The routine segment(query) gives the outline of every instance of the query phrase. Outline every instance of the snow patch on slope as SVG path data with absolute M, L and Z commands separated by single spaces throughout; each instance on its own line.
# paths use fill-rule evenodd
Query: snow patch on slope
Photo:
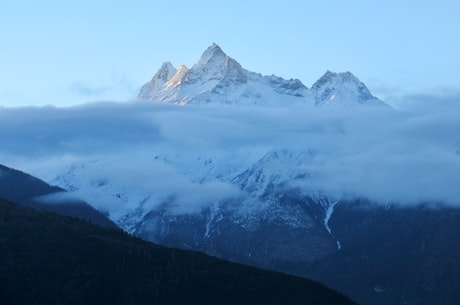
M 335 206 L 339 203 L 340 199 L 331 199 L 330 197 L 319 194 L 313 189 L 310 191 L 312 192 L 312 196 L 316 202 L 320 203 L 326 211 L 325 214 L 323 222 L 326 229 L 333 239 L 336 240 L 337 248 L 339 251 L 341 248 L 341 243 L 335 238 L 329 225 L 329 221 L 334 211 Z

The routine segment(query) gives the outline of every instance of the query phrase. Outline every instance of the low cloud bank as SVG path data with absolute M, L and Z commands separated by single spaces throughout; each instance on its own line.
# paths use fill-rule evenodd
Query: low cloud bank
M 104 178 L 110 179 L 111 186 L 120 189 L 121 196 L 131 188 L 139 190 L 139 200 L 148 194 L 159 197 L 174 193 L 176 209 L 181 212 L 192 212 L 219 198 L 238 195 L 238 191 L 230 182 L 231 178 L 247 169 L 268 151 L 284 149 L 312 151 L 316 154 L 307 168 L 315 179 L 315 187 L 338 196 L 362 196 L 384 203 L 416 204 L 423 202 L 442 202 L 452 205 L 460 205 L 460 100 L 457 96 L 412 98 L 398 110 L 361 107 L 346 109 L 323 108 L 319 109 L 306 108 L 300 105 L 288 108 L 192 106 L 180 106 L 150 103 L 101 103 L 69 108 L 0 108 L 0 157 L 3 163 L 37 175 L 51 182 L 79 166 L 91 167 L 91 160 L 106 160 L 89 170 L 82 169 L 74 173 L 84 175 L 80 180 L 104 185 Z M 108 198 L 99 198 L 98 208 L 108 210 L 120 208 Z M 84 188 L 77 190 L 84 196 Z

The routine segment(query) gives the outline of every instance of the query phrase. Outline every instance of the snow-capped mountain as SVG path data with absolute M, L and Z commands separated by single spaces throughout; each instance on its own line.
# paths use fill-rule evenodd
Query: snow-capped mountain
M 336 73 L 328 72 L 309 89 L 299 80 L 295 79 L 286 80 L 276 76 L 266 76 L 246 70 L 235 60 L 224 53 L 217 44 L 213 44 L 204 52 L 198 62 L 189 68 L 183 65 L 176 69 L 169 62 L 165 62 L 151 80 L 142 87 L 137 98 L 161 102 L 168 102 L 178 104 L 201 104 L 216 103 L 246 105 L 284 106 L 296 103 L 301 103 L 311 106 L 322 106 L 333 101 L 337 104 L 346 103 L 355 103 L 368 105 L 385 103 L 372 96 L 367 87 L 349 72 L 343 73 Z
M 338 73 L 328 71 L 311 87 L 315 101 L 315 106 L 320 107 L 331 104 L 354 105 L 358 104 L 365 105 L 376 105 L 380 106 L 387 105 L 372 95 L 366 85 L 350 72 Z
M 52 182 L 80 194 L 92 202 L 111 202 L 109 212 L 111 219 L 127 231 L 152 241 L 167 245 L 203 251 L 217 256 L 279 270 L 282 262 L 310 262 L 339 250 L 342 246 L 328 223 L 340 198 L 324 193 L 316 185 L 311 163 L 319 152 L 313 152 L 307 143 L 296 145 L 298 149 L 272 149 L 251 147 L 252 152 L 246 152 L 236 157 L 237 149 L 225 150 L 215 154 L 206 147 L 198 147 L 193 153 L 188 151 L 162 152 L 160 148 L 142 165 L 146 174 L 131 174 L 138 179 L 132 182 L 103 175 L 115 168 L 129 172 L 129 167 L 120 166 L 119 161 L 106 158 L 71 166 L 67 171 L 60 174 Z M 384 104 L 372 95 L 364 84 L 349 72 L 343 73 L 328 72 L 309 89 L 298 80 L 287 80 L 274 76 L 264 76 L 244 69 L 237 61 L 225 54 L 218 45 L 213 44 L 203 53 L 198 62 L 189 68 L 183 65 L 176 69 L 171 63 L 166 62 L 148 83 L 141 88 L 138 98 L 152 101 L 185 105 L 192 104 L 230 104 L 238 107 L 247 105 L 289 107 L 293 105 L 313 111 L 324 106 L 337 104 L 362 106 Z

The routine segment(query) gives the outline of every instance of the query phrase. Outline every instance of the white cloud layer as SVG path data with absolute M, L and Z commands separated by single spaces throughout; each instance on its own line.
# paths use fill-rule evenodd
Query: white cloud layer
M 135 187 L 142 193 L 160 197 L 175 193 L 175 208 L 182 212 L 192 212 L 220 198 L 239 195 L 238 190 L 228 182 L 230 178 L 248 168 L 269 150 L 288 149 L 313 151 L 315 156 L 307 168 L 315 178 L 315 187 L 338 196 L 363 196 L 383 203 L 396 202 L 403 204 L 414 204 L 422 202 L 441 202 L 460 206 L 460 98 L 451 96 L 445 98 L 413 97 L 398 110 L 364 108 L 342 109 L 327 108 L 314 109 L 297 106 L 289 108 L 248 108 L 201 106 L 179 106 L 149 103 L 101 103 L 69 108 L 0 108 L 0 162 L 38 175 L 46 180 L 51 181 L 77 164 L 88 164 L 84 179 L 103 184 L 105 177 L 110 177 L 112 186 L 121 190 Z M 223 178 L 200 182 L 198 177 L 207 176 L 197 162 L 214 162 L 209 175 L 218 173 Z M 98 208 L 112 211 L 128 207 L 117 206 L 108 198 L 99 197 L 93 204 Z M 91 160 L 105 160 L 107 166 L 91 167 Z M 78 191 L 85 197 L 84 189 Z

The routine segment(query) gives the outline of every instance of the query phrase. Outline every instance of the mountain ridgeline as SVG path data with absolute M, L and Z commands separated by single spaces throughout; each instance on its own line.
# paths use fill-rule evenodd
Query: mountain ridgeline
M 151 80 L 142 87 L 137 98 L 160 102 L 165 102 L 177 104 L 228 104 L 274 106 L 283 106 L 298 103 L 308 104 L 315 107 L 322 107 L 329 104 L 345 104 L 349 106 L 355 104 L 389 106 L 373 96 L 364 84 L 357 78 L 349 72 L 342 73 L 326 72 L 309 90 L 300 80 L 294 79 L 286 80 L 276 76 L 264 76 L 244 69 L 237 61 L 225 54 L 217 44 L 213 44 L 204 52 L 198 62 L 189 68 L 183 65 L 176 69 L 170 62 L 165 62 Z

